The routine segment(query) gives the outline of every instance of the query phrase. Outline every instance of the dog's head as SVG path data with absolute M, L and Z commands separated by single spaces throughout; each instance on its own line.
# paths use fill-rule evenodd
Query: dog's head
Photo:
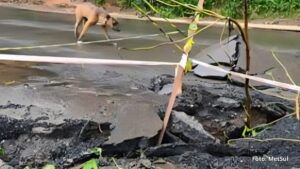
M 119 26 L 119 22 L 114 18 L 109 15 L 107 15 L 106 20 L 106 25 L 108 26 L 113 30 L 119 32 L 120 30 Z

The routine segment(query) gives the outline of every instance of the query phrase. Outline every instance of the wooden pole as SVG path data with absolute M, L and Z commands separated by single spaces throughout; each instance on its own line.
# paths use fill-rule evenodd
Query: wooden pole
M 182 92 L 182 80 L 184 73 L 185 68 L 189 53 L 191 51 L 193 44 L 193 35 L 197 30 L 198 29 L 199 15 L 196 11 L 195 13 L 195 17 L 191 24 L 189 25 L 188 32 L 188 36 L 191 36 L 187 41 L 184 47 L 184 52 L 182 56 L 181 60 L 175 71 L 175 79 L 173 85 L 173 89 L 170 97 L 169 100 L 167 108 L 163 122 L 162 130 L 161 131 L 158 140 L 157 145 L 159 145 L 162 143 L 164 136 L 169 120 L 177 95 L 180 95 Z M 203 4 L 204 0 L 199 0 L 198 3 L 198 8 L 202 10 L 203 8 Z

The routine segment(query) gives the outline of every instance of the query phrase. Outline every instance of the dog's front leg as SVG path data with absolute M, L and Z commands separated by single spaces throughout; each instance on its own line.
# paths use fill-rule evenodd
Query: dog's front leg
M 103 25 L 105 26 L 102 26 L 102 27 L 104 31 L 105 38 L 108 40 L 110 39 L 108 34 L 108 30 L 107 26 Z

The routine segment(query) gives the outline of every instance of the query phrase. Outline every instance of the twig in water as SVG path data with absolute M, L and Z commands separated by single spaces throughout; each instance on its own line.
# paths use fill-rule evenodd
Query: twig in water
M 87 120 L 87 121 L 82 128 L 79 134 L 79 138 L 80 138 L 84 131 L 84 130 L 90 121 L 91 120 Z
M 116 162 L 114 158 L 112 158 L 113 162 L 118 169 L 123 169 L 123 168 L 119 166 Z

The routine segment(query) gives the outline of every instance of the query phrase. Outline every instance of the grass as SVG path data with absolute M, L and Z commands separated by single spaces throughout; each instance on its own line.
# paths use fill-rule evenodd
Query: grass
M 297 15 L 300 11 L 300 0 L 249 0 L 249 15 L 251 19 L 266 18 L 290 18 L 297 17 Z M 222 14 L 222 15 L 231 17 L 237 19 L 243 18 L 243 10 L 242 6 L 243 1 L 239 0 L 205 0 L 204 3 L 204 8 L 215 11 Z M 170 18 L 188 16 L 192 16 L 194 13 L 194 11 L 188 9 L 175 4 L 170 0 L 163 0 L 161 3 L 157 0 L 148 0 L 159 12 L 161 16 Z M 133 7 L 133 3 L 139 6 L 144 9 L 143 10 L 147 11 L 151 11 L 148 5 L 142 0 L 116 0 L 119 5 L 123 7 Z M 179 2 L 184 4 L 188 4 L 197 5 L 198 0 L 176 0 Z M 105 2 L 105 0 L 95 0 L 95 2 L 101 4 Z

